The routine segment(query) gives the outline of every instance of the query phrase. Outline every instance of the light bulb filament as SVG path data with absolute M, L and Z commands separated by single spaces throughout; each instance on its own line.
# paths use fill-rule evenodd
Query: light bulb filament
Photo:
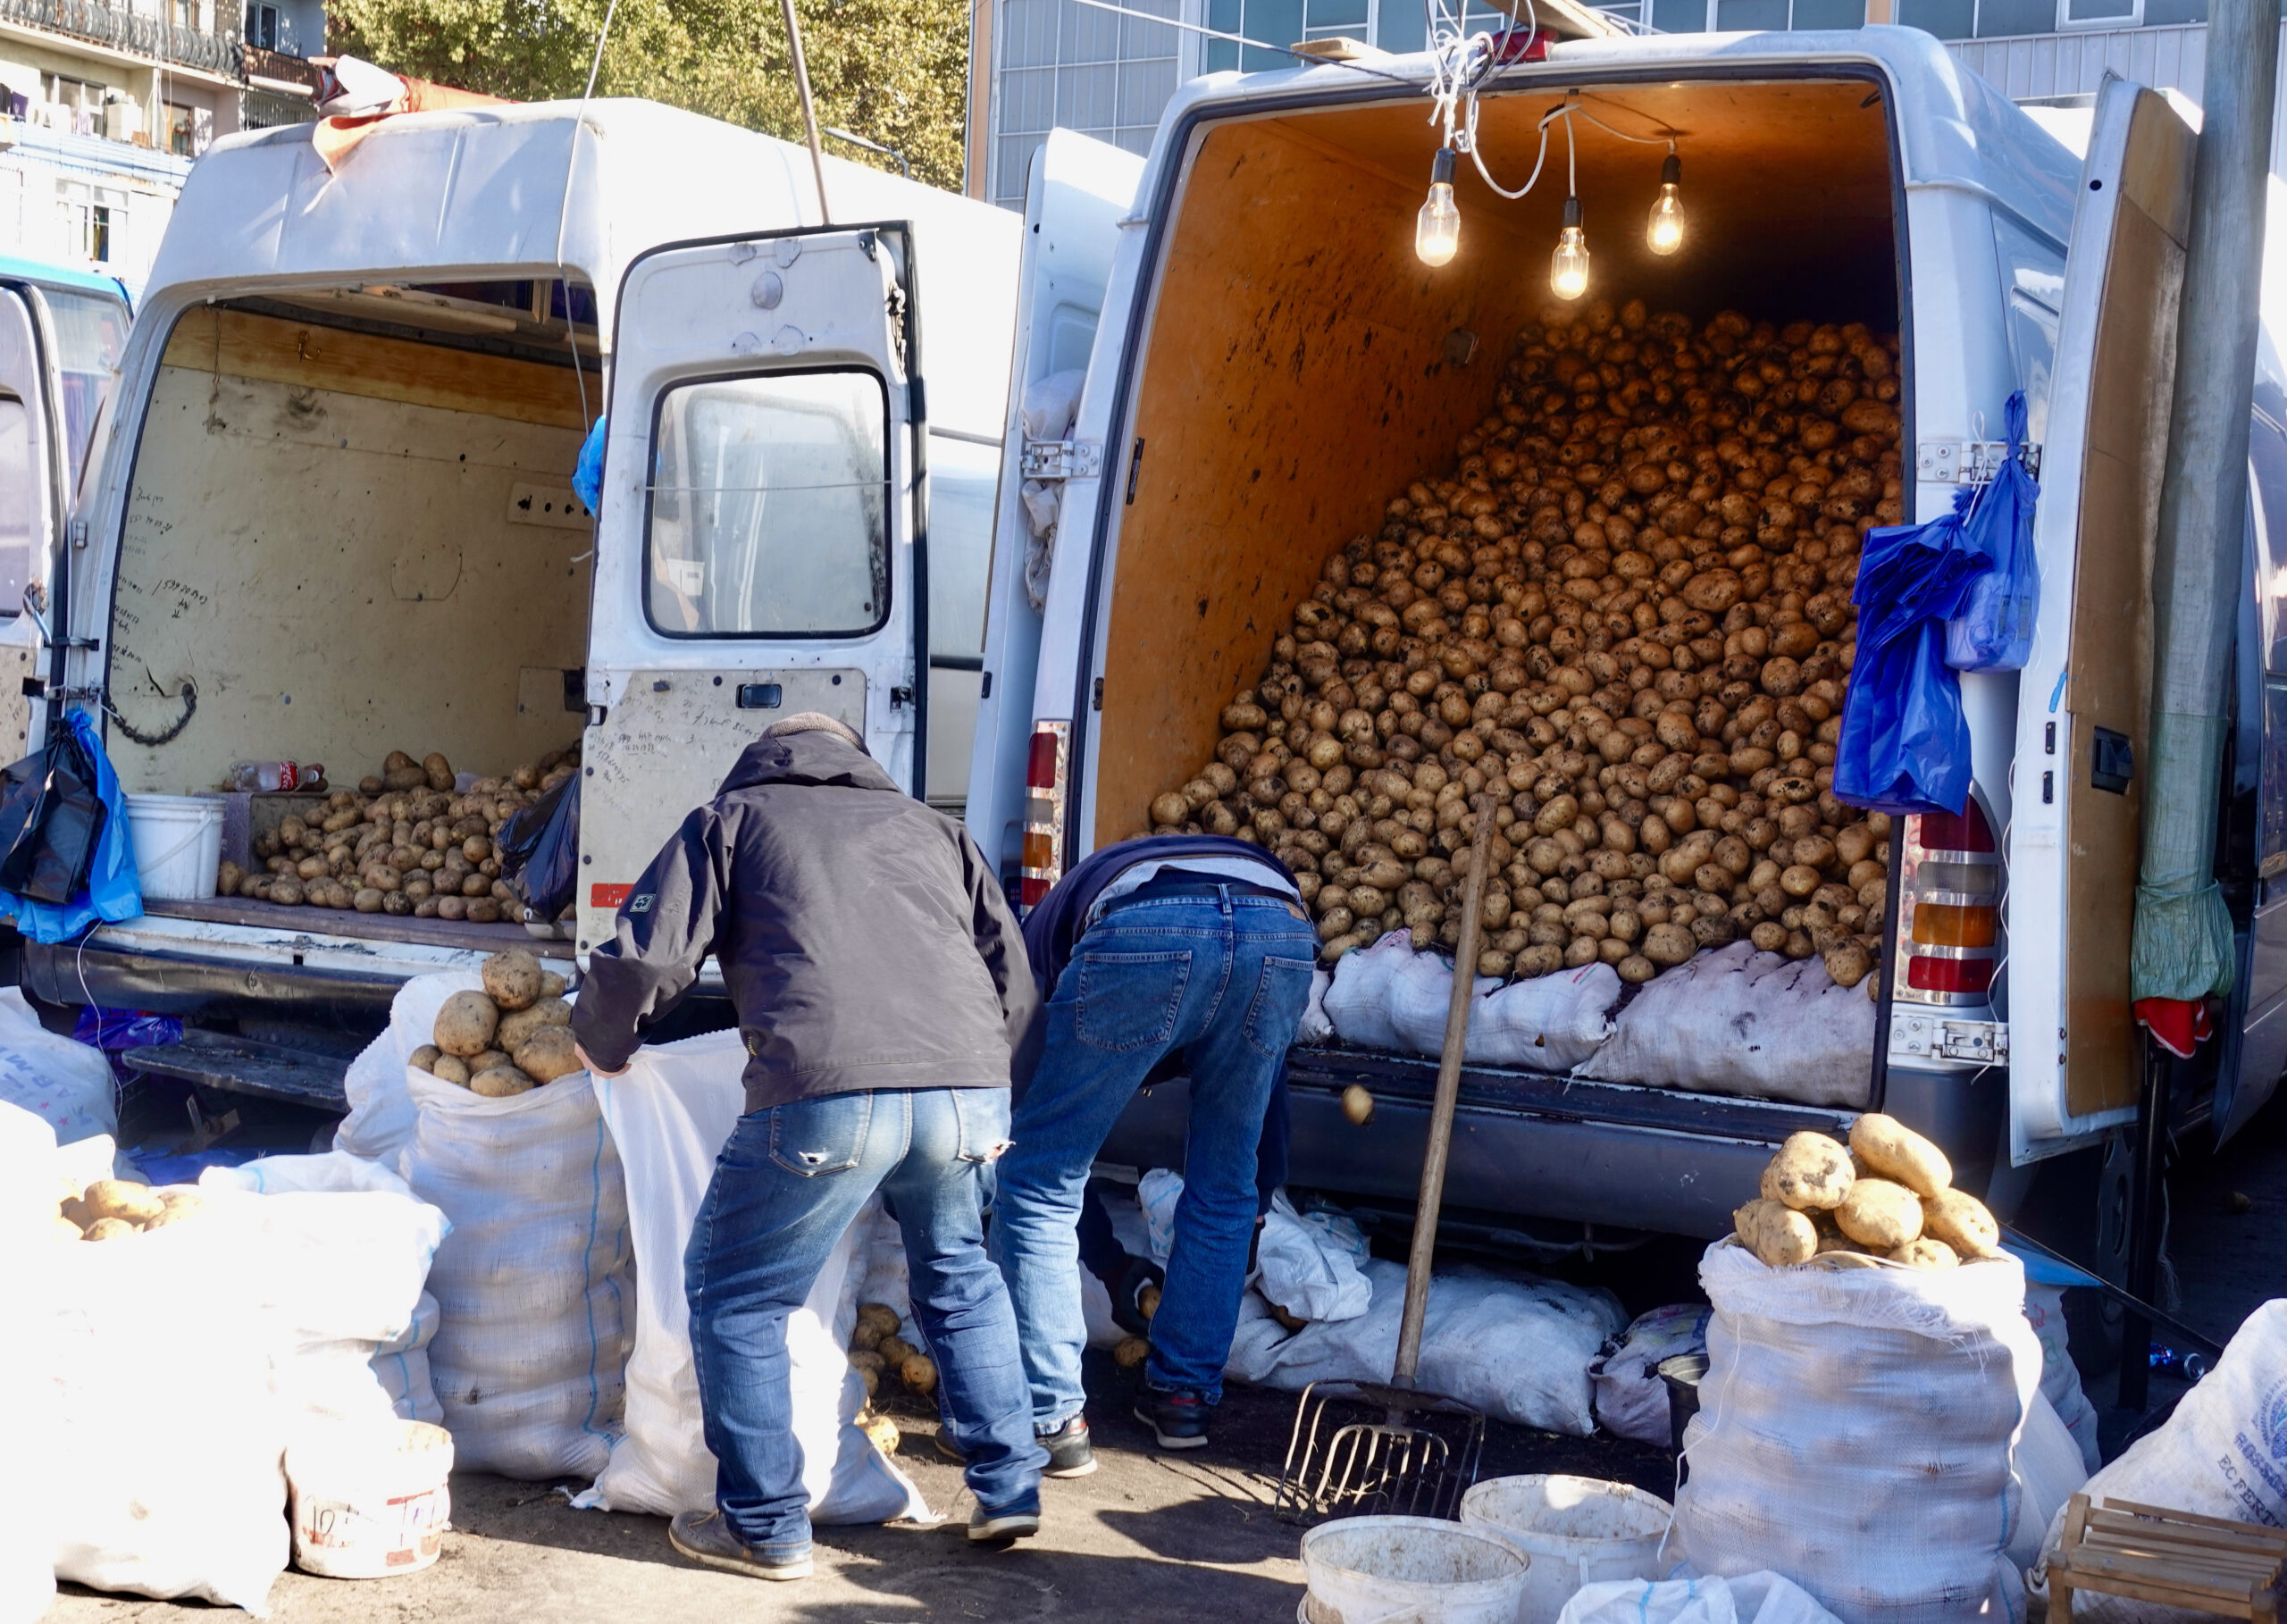
M 1567 197 L 1559 242 L 1552 256 L 1550 281 L 1552 291 L 1560 298 L 1569 300 L 1579 298 L 1588 287 L 1590 255 L 1586 245 L 1579 200 L 1576 197 Z
M 1646 244 L 1652 254 L 1662 255 L 1672 255 L 1681 247 L 1685 233 L 1685 217 L 1680 197 L 1680 160 L 1671 150 L 1663 163 L 1660 191 L 1651 209 L 1646 226 Z

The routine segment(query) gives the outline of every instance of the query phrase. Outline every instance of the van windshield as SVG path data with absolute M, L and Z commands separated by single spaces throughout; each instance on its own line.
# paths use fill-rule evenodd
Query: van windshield
M 53 289 L 41 289 L 50 312 L 58 346 L 70 488 L 76 491 L 99 412 L 115 382 L 129 325 L 128 313 L 121 302 L 99 296 Z

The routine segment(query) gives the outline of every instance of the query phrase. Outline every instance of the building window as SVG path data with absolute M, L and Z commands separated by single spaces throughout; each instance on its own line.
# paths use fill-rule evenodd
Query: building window
M 102 85 L 59 74 L 45 75 L 48 100 L 74 112 L 98 112 L 103 105 L 105 88 Z
M 176 104 L 164 104 L 167 150 L 175 155 L 187 157 L 195 155 L 194 146 L 195 118 L 192 108 Z
M 2003 38 L 2099 29 L 2117 29 L 2205 23 L 2208 18 L 2209 0 L 1899 0 L 1897 21 L 1947 39 Z
M 63 182 L 60 188 L 59 205 L 63 214 L 66 243 L 83 258 L 96 263 L 107 263 L 112 259 L 115 228 L 124 222 L 124 199 L 116 193 L 76 182 Z
M 997 76 L 990 190 L 993 201 L 1021 208 L 1033 155 L 1054 127 L 1072 129 L 1140 154 L 1147 151 L 1160 113 L 1184 76 L 1183 46 L 1177 29 L 1062 0 L 1001 0 L 995 51 Z M 1183 15 L 1182 0 L 1127 0 L 1127 8 L 1177 19 Z
M 277 5 L 263 4 L 248 4 L 245 14 L 245 41 L 247 45 L 272 51 L 280 50 L 280 13 Z
M 1865 24 L 1865 0 L 1641 0 L 1641 20 L 1661 32 L 1812 30 L 1856 29 Z M 1621 4 L 1602 8 L 1626 14 L 1635 9 Z

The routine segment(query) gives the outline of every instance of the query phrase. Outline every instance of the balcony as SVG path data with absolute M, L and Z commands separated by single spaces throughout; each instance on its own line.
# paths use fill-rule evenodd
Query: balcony
M 171 63 L 244 82 L 243 50 L 235 33 L 204 33 L 96 0 L 0 0 L 0 21 L 30 26 L 153 61 Z
M 247 80 L 267 81 L 272 85 L 297 87 L 314 97 L 321 88 L 324 71 L 316 63 L 282 51 L 270 50 L 250 44 L 243 46 L 245 72 Z

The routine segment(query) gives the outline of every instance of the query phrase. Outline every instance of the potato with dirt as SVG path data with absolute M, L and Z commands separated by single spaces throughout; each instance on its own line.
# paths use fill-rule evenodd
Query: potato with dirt
M 1847 1149 L 1826 1134 L 1805 1130 L 1790 1135 L 1767 1166 L 1763 1179 L 1762 1194 L 1799 1210 L 1828 1212 L 1842 1205 L 1855 1180 L 1855 1172 Z
M 1758 1198 L 1735 1210 L 1735 1232 L 1738 1239 L 1766 1266 L 1777 1268 L 1807 1261 L 1818 1252 L 1819 1235 L 1810 1218 L 1780 1201 Z
M 492 1000 L 482 992 L 466 991 L 452 994 L 443 1002 L 434 1023 L 433 1036 L 437 1047 L 445 1053 L 469 1059 L 484 1053 L 491 1045 L 499 1023 L 499 1010 Z
M 1833 1216 L 1843 1234 L 1870 1250 L 1885 1253 L 1892 1252 L 1921 1237 L 1924 1218 L 1920 1199 L 1907 1187 L 1883 1177 L 1856 1176 Z
M 1849 1133 L 1850 1150 L 1870 1170 L 1925 1199 L 1935 1197 L 1951 1186 L 1951 1168 L 1947 1157 L 1932 1142 L 1885 1114 L 1868 1112 L 1856 1119 Z

